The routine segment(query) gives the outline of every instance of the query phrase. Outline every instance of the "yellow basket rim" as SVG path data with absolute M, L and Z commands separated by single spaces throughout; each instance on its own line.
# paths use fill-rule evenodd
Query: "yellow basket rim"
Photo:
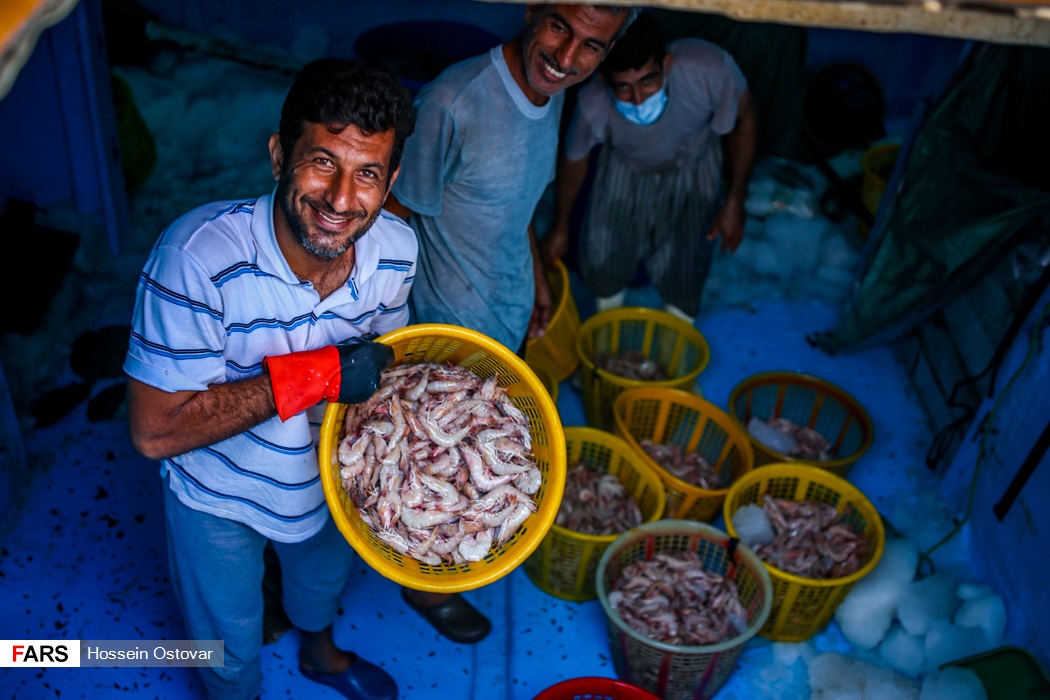
M 587 426 L 564 427 L 564 432 L 566 445 L 573 440 L 620 444 L 623 455 L 639 473 L 645 481 L 655 488 L 653 494 L 660 505 L 654 514 L 646 519 L 642 524 L 659 520 L 663 515 L 666 505 L 666 494 L 659 474 L 648 465 L 626 440 L 610 432 Z M 591 535 L 578 532 L 552 522 L 550 529 L 566 539 L 579 541 L 585 543 L 610 544 L 624 533 L 619 533 L 608 535 Z M 568 470 L 568 464 L 566 464 L 566 474 Z
M 530 389 L 547 426 L 550 470 L 544 485 L 549 489 L 538 509 L 527 521 L 532 531 L 511 550 L 506 550 L 495 562 L 476 567 L 470 571 L 431 577 L 434 581 L 408 580 L 402 567 L 382 556 L 366 541 L 362 539 L 341 508 L 334 507 L 342 487 L 329 460 L 338 443 L 339 427 L 336 423 L 341 404 L 330 403 L 326 409 L 320 433 L 321 437 L 318 451 L 322 484 L 331 516 L 350 545 L 369 566 L 388 579 L 418 590 L 439 593 L 454 593 L 472 590 L 491 583 L 510 573 L 527 559 L 541 543 L 557 515 L 564 489 L 565 459 L 566 449 L 559 414 L 546 389 L 535 373 L 524 361 L 502 344 L 483 334 L 460 326 L 430 323 L 406 326 L 379 337 L 376 341 L 392 346 L 396 353 L 401 345 L 417 338 L 437 336 L 458 339 L 480 348 L 510 367 Z M 396 357 L 391 366 L 397 366 L 400 358 Z
M 833 579 L 813 579 L 792 574 L 763 561 L 768 568 L 775 572 L 777 576 L 790 583 L 813 588 L 833 588 L 855 583 L 875 568 L 882 556 L 885 544 L 885 528 L 880 514 L 864 493 L 844 478 L 825 470 L 806 465 L 785 462 L 766 464 L 743 475 L 732 486 L 729 494 L 723 504 L 723 518 L 729 535 L 737 536 L 732 521 L 731 504 L 737 492 L 771 477 L 795 477 L 831 483 L 845 499 L 859 503 L 871 512 L 875 517 L 874 548 L 868 562 L 857 571 L 847 576 Z
M 806 372 L 790 370 L 775 370 L 753 374 L 742 380 L 731 390 L 728 401 L 728 416 L 748 435 L 749 443 L 752 439 L 745 426 L 736 413 L 734 408 L 740 395 L 756 386 L 773 383 L 778 379 L 801 379 L 830 389 L 829 394 L 841 396 L 851 409 L 855 410 L 865 438 L 856 451 L 846 456 L 824 461 L 804 460 L 784 454 L 763 444 L 762 449 L 776 456 L 778 462 L 802 464 L 816 467 L 827 470 L 834 470 L 852 465 L 869 451 L 874 442 L 874 425 L 866 409 L 852 394 L 829 380 Z
M 640 444 L 621 422 L 619 405 L 633 399 L 649 397 L 656 398 L 672 398 L 687 405 L 691 404 L 699 410 L 709 408 L 726 417 L 727 424 L 722 426 L 741 447 L 745 461 L 741 471 L 741 477 L 755 468 L 753 447 L 746 431 L 741 429 L 737 422 L 731 420 L 732 416 L 709 400 L 686 391 L 670 387 L 645 386 L 624 390 L 614 401 L 613 413 L 616 424 L 640 450 Z M 676 477 L 653 460 L 644 451 L 640 454 L 664 481 L 678 491 L 685 493 L 695 493 L 708 498 L 727 496 L 733 484 L 720 489 L 706 489 Z
M 597 597 L 608 618 L 613 621 L 616 627 L 641 643 L 658 649 L 664 652 L 696 655 L 718 653 L 743 645 L 761 631 L 771 614 L 773 605 L 773 583 L 763 561 L 748 547 L 736 537 L 708 524 L 689 520 L 669 519 L 643 524 L 625 533 L 604 551 L 598 565 L 595 577 Z M 753 621 L 749 622 L 747 631 L 717 644 L 692 646 L 674 645 L 652 639 L 631 628 L 611 606 L 607 599 L 609 594 L 605 589 L 604 574 L 609 563 L 618 552 L 640 537 L 652 534 L 683 534 L 698 535 L 720 544 L 726 544 L 732 539 L 737 539 L 735 552 L 739 552 L 762 583 L 763 593 L 762 608 Z
M 709 345 L 703 334 L 692 325 L 668 312 L 646 307 L 621 307 L 596 313 L 582 323 L 576 335 L 576 351 L 581 363 L 591 372 L 595 372 L 605 381 L 612 379 L 613 383 L 624 384 L 628 386 L 666 386 L 670 388 L 677 386 L 688 380 L 694 380 L 709 365 L 711 354 Z M 583 345 L 590 332 L 600 324 L 626 318 L 639 318 L 643 320 L 652 320 L 676 329 L 696 346 L 700 351 L 701 359 L 697 367 L 677 378 L 656 381 L 636 380 L 623 377 L 597 367 L 594 361 L 584 349 Z
M 551 312 L 550 323 L 553 323 L 556 318 L 560 318 L 564 313 L 569 303 L 574 301 L 571 296 L 570 280 L 568 270 L 564 263 L 558 259 L 553 270 L 547 270 L 558 277 L 561 282 L 563 292 L 557 303 Z M 538 338 L 529 338 L 526 342 L 526 349 L 529 347 L 542 340 L 542 336 Z

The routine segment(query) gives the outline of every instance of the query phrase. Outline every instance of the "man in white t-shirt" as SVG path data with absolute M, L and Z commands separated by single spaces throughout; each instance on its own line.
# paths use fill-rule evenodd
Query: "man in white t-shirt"
M 297 75 L 283 104 L 279 129 L 269 143 L 275 191 L 257 198 L 216 202 L 193 209 L 165 229 L 140 274 L 125 370 L 129 378 L 129 417 L 132 442 L 141 454 L 161 462 L 171 578 L 190 638 L 225 641 L 225 666 L 199 668 L 209 697 L 236 700 L 258 698 L 262 683 L 264 549 L 271 543 L 281 563 L 284 612 L 301 633 L 300 673 L 355 700 L 397 700 L 398 687 L 386 670 L 334 645 L 331 629 L 353 562 L 353 552 L 330 518 L 320 479 L 315 434 L 327 400 L 353 404 L 367 399 L 377 388 L 380 373 L 392 359 L 392 350 L 367 338 L 404 326 L 418 249 L 413 231 L 381 210 L 397 174 L 404 142 L 414 128 L 415 114 L 408 91 L 388 73 L 350 61 L 323 59 L 307 64 Z
M 402 174 L 394 188 L 387 208 L 408 222 L 416 232 L 420 243 L 419 269 L 410 300 L 413 322 L 454 324 L 479 331 L 522 355 L 526 339 L 542 335 L 550 320 L 552 301 L 531 224 L 536 206 L 555 173 L 563 90 L 588 78 L 638 11 L 618 6 L 562 4 L 527 5 L 525 30 L 518 37 L 484 54 L 451 66 L 421 91 L 415 100 L 419 115 L 416 134 L 407 142 Z M 490 623 L 460 595 L 429 594 L 404 589 L 405 600 L 446 637 L 460 643 L 475 643 L 488 635 Z

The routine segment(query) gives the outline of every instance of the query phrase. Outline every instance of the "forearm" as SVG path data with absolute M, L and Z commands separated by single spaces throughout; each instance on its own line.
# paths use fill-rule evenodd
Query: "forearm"
M 574 161 L 563 157 L 559 163 L 557 178 L 554 220 L 554 225 L 567 228 L 576 202 L 588 172 L 589 166 L 587 157 Z
M 276 408 L 270 378 L 265 374 L 242 381 L 211 385 L 207 391 L 168 393 L 134 380 L 129 380 L 128 398 L 130 431 L 133 444 L 140 453 L 151 459 L 164 459 L 216 443 L 241 433 L 275 416 Z
M 748 183 L 756 155 L 758 130 L 758 118 L 750 93 L 745 92 L 740 101 L 736 126 L 726 137 L 725 142 L 728 165 L 728 179 L 726 191 L 727 201 L 737 203 L 742 206 L 746 199 Z

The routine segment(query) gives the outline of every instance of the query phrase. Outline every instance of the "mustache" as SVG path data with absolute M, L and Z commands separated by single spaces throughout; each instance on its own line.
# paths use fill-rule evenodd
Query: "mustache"
M 571 67 L 562 67 L 558 61 L 548 54 L 544 52 L 540 52 L 541 58 L 551 66 L 559 73 L 564 73 L 568 75 L 579 75 L 579 70 Z
M 367 218 L 367 212 L 363 210 L 349 210 L 345 212 L 341 212 L 337 211 L 326 202 L 322 201 L 316 201 L 304 196 L 303 201 L 311 207 L 328 216 L 333 218 L 362 220 Z

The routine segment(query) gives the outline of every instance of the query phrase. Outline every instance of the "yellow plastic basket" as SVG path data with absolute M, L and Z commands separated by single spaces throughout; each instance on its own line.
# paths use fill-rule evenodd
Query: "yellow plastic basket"
M 393 331 L 377 339 L 393 348 L 395 355 L 393 366 L 428 361 L 459 365 L 484 379 L 496 375 L 516 407 L 528 417 L 531 434 L 533 459 L 542 473 L 542 486 L 533 498 L 538 508 L 507 543 L 495 546 L 482 561 L 457 565 L 429 565 L 400 553 L 380 540 L 361 518 L 341 483 L 337 453 L 347 406 L 343 404 L 328 404 L 320 433 L 319 464 L 323 488 L 332 517 L 348 542 L 371 567 L 388 579 L 417 590 L 444 593 L 468 591 L 493 582 L 511 572 L 533 552 L 545 536 L 559 510 L 565 479 L 565 446 L 564 433 L 554 404 L 540 380 L 524 361 L 500 343 L 482 334 L 461 327 L 441 324 L 420 324 Z
M 758 468 L 745 475 L 732 486 L 724 504 L 724 518 L 728 532 L 736 537 L 731 517 L 740 508 L 751 503 L 761 507 L 763 495 L 790 500 L 820 502 L 832 505 L 852 529 L 869 537 L 871 544 L 867 561 L 859 570 L 848 576 L 826 580 L 805 578 L 785 572 L 766 563 L 773 586 L 773 609 L 760 634 L 775 641 L 796 642 L 807 640 L 825 628 L 839 605 L 856 583 L 876 566 L 883 553 L 885 544 L 885 530 L 878 512 L 863 493 L 847 481 L 827 471 L 802 464 L 775 463 Z
M 541 368 L 530 365 L 536 375 L 540 380 L 542 385 L 547 391 L 553 403 L 557 405 L 559 390 L 559 383 L 551 376 L 549 372 Z
M 580 326 L 580 316 L 572 294 L 568 271 L 564 264 L 559 260 L 554 271 L 548 272 L 547 276 L 554 299 L 554 306 L 547 330 L 541 338 L 527 340 L 525 358 L 529 365 L 535 368 L 545 370 L 558 382 L 565 380 L 574 373 L 579 363 L 575 348 L 575 339 Z
M 745 643 L 761 629 L 770 614 L 772 603 L 772 586 L 768 572 L 760 560 L 749 548 L 730 539 L 726 533 L 706 524 L 681 520 L 661 520 L 634 528 L 611 544 L 602 556 L 597 575 L 598 596 L 607 617 L 611 652 L 618 677 L 653 693 L 665 700 L 705 700 L 715 695 L 730 677 Z M 673 554 L 682 551 L 693 551 L 699 555 L 704 569 L 734 580 L 740 600 L 746 611 L 747 631 L 717 644 L 702 646 L 676 646 L 650 639 L 626 624 L 607 599 L 611 589 L 625 567 L 633 562 L 650 560 L 658 554 Z
M 625 391 L 616 398 L 614 409 L 617 434 L 626 440 L 640 457 L 658 474 L 664 485 L 666 501 L 664 517 L 670 519 L 683 519 L 710 522 L 718 515 L 731 484 L 753 468 L 753 455 L 747 435 L 733 422 L 729 415 L 710 402 L 694 394 L 676 389 L 657 387 L 640 387 Z M 697 452 L 721 475 L 727 486 L 716 490 L 705 489 L 675 477 L 646 454 L 640 443 L 647 439 L 656 443 L 677 445 L 688 453 Z
M 729 398 L 729 413 L 740 428 L 747 432 L 746 426 L 752 416 L 765 420 L 775 417 L 785 418 L 799 425 L 808 426 L 823 435 L 830 443 L 829 453 L 833 459 L 825 461 L 804 460 L 780 453 L 749 436 L 754 453 L 756 467 L 771 463 L 794 462 L 821 468 L 845 478 L 853 465 L 873 444 L 874 432 L 872 421 L 863 406 L 851 395 L 833 383 L 812 375 L 790 371 L 776 371 L 757 374 L 746 378 L 733 389 Z
M 706 340 L 695 327 L 667 312 L 641 307 L 623 307 L 597 313 L 584 322 L 576 336 L 576 350 L 581 363 L 581 383 L 586 421 L 593 427 L 613 431 L 615 424 L 612 408 L 616 397 L 626 389 L 641 387 L 665 387 L 690 391 L 700 373 L 710 361 L 710 350 Z M 594 360 L 602 354 L 617 356 L 633 351 L 640 352 L 666 369 L 670 379 L 662 381 L 642 381 L 625 378 L 598 368 Z
M 619 535 L 591 535 L 579 533 L 554 523 L 538 548 L 525 562 L 525 570 L 533 582 L 543 591 L 558 598 L 578 602 L 592 600 L 596 597 L 595 578 L 599 560 L 604 551 Z M 656 521 L 662 516 L 664 508 L 664 490 L 659 477 L 635 452 L 624 440 L 608 432 L 586 427 L 570 427 L 565 429 L 567 453 L 567 470 L 582 462 L 590 467 L 616 476 L 625 486 L 627 491 L 638 505 L 644 522 Z

